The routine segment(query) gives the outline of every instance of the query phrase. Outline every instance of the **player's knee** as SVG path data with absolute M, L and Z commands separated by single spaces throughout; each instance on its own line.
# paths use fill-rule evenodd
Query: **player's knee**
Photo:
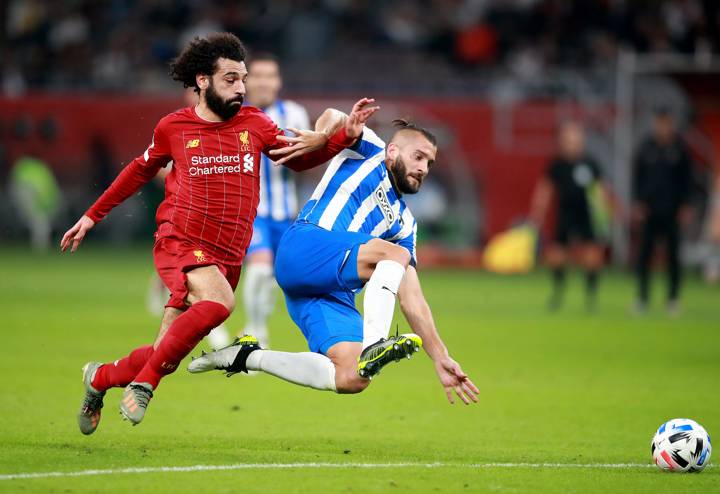
M 381 260 L 391 260 L 397 262 L 405 267 L 409 265 L 411 258 L 409 251 L 403 247 L 388 242 L 383 251 L 383 256 Z
M 336 374 L 336 389 L 338 394 L 356 394 L 361 392 L 367 388 L 370 383 L 369 379 L 361 378 L 354 369 L 349 370 L 339 371 Z
M 235 299 L 233 291 L 228 291 L 228 293 L 222 293 L 217 295 L 219 295 L 215 301 L 225 306 L 230 314 L 235 310 Z
M 209 291 L 197 296 L 191 297 L 189 298 L 191 305 L 203 301 L 212 301 L 223 305 L 227 309 L 229 313 L 233 313 L 235 306 L 235 299 L 234 294 L 228 286 L 228 290 L 221 290 L 223 289 Z
M 235 307 L 235 300 L 234 291 L 225 277 L 215 265 L 204 267 L 195 269 L 187 273 L 187 282 L 188 290 L 187 301 L 191 306 L 202 301 L 212 301 L 224 305 L 231 314 Z

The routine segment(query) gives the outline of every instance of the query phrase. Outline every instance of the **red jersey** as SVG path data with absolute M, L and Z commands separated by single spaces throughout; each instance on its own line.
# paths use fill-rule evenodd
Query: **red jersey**
M 181 109 L 161 119 L 155 128 L 152 142 L 146 151 L 126 166 L 111 185 L 85 214 L 97 224 L 115 207 L 152 179 L 160 169 L 173 162 L 172 170 L 166 178 L 165 197 L 156 214 L 158 229 L 155 238 L 174 237 L 188 240 L 223 264 L 240 265 L 250 242 L 259 199 L 260 154 L 287 145 L 276 138 L 283 133 L 265 113 L 254 107 L 244 106 L 233 118 L 220 122 L 210 122 L 199 117 L 193 107 Z M 326 147 L 286 162 L 286 166 L 298 172 L 323 164 L 353 142 L 342 129 L 330 138 Z

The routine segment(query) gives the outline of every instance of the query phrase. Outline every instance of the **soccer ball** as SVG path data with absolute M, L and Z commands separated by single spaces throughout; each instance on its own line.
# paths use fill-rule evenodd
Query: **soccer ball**
M 689 419 L 677 418 L 666 422 L 659 427 L 651 443 L 651 449 L 653 461 L 661 470 L 683 472 L 699 472 L 703 470 L 709 461 L 712 449 L 710 438 L 705 429 L 695 421 Z

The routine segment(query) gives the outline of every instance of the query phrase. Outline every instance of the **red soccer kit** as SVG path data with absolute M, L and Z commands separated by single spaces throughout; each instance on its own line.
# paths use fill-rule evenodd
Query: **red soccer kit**
M 172 169 L 166 178 L 165 197 L 156 214 L 157 228 L 154 255 L 156 270 L 172 293 L 168 306 L 186 309 L 186 272 L 192 268 L 207 265 L 217 265 L 234 289 L 238 283 L 242 261 L 251 238 L 259 199 L 260 154 L 287 145 L 276 137 L 284 133 L 263 112 L 254 107 L 244 106 L 233 118 L 220 122 L 210 122 L 199 117 L 193 107 L 184 108 L 162 118 L 155 128 L 152 142 L 145 152 L 131 162 L 85 214 L 96 223 L 103 219 L 111 210 L 152 179 L 158 171 L 172 161 Z M 325 148 L 288 161 L 285 165 L 298 172 L 324 163 L 353 142 L 342 129 L 331 137 Z

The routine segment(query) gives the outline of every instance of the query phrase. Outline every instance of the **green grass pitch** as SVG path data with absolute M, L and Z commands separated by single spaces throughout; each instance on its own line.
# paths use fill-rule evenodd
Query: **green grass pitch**
M 131 428 L 117 413 L 120 391 L 109 391 L 99 431 L 87 438 L 78 432 L 75 417 L 81 398 L 80 368 L 88 360 L 111 360 L 154 338 L 158 322 L 145 311 L 145 292 L 152 269 L 149 247 L 109 251 L 86 245 L 77 254 L 33 256 L 18 249 L 3 249 L 0 282 L 2 333 L 0 423 L 0 492 L 272 492 L 440 492 L 720 492 L 720 469 L 713 466 L 720 454 L 717 450 L 706 472 L 692 475 L 665 474 L 650 466 L 650 440 L 658 424 L 675 417 L 691 417 L 720 435 L 720 291 L 690 278 L 685 286 L 683 315 L 671 320 L 658 306 L 643 319 L 628 315 L 634 285 L 626 275 L 610 274 L 601 280 L 599 309 L 592 315 L 583 310 L 580 276 L 570 276 L 568 303 L 554 315 L 543 309 L 548 287 L 545 274 L 507 278 L 472 272 L 432 271 L 420 274 L 438 324 L 451 352 L 482 390 L 478 406 L 448 405 L 426 355 L 388 367 L 364 394 L 341 396 L 296 387 L 268 376 L 190 375 L 182 368 L 162 383 L 141 426 Z M 273 347 L 304 352 L 306 344 L 280 304 L 271 320 Z M 81 471 L 112 470 L 98 475 L 8 478 L 7 474 Z M 236 465 L 230 470 L 158 471 L 157 467 L 183 467 Z M 244 317 L 240 308 L 228 323 L 237 331 Z M 665 288 L 657 282 L 655 301 Z M 150 469 L 145 472 L 120 471 L 134 468 Z

